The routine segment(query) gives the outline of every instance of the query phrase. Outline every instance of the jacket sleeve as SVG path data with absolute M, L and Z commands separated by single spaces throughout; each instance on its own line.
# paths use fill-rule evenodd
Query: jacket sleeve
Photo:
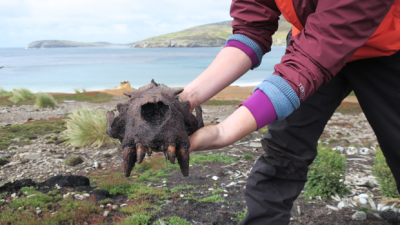
M 287 54 L 282 57 L 281 63 L 276 65 L 274 74 L 283 78 L 293 89 L 301 102 L 310 96 L 323 84 L 327 83 L 337 74 L 356 51 L 360 47 L 369 39 L 378 27 L 390 9 L 395 0 L 367 0 L 363 1 L 349 0 L 320 0 L 317 5 L 316 12 L 308 16 L 304 30 L 290 40 L 290 46 L 286 49 Z
M 262 55 L 271 50 L 272 40 L 272 36 L 278 28 L 278 22 L 280 14 L 281 14 L 276 5 L 274 0 L 233 0 L 231 5 L 230 14 L 233 19 L 232 26 L 234 35 L 242 35 L 248 38 L 257 44 Z

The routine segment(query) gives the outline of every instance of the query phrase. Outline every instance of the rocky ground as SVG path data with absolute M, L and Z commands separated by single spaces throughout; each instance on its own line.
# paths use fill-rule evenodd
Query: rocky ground
M 321 144 L 332 148 L 346 155 L 348 166 L 344 179 L 351 193 L 343 198 L 337 197 L 328 200 L 316 199 L 309 201 L 299 198 L 293 206 L 291 224 L 391 224 L 386 220 L 382 220 L 382 212 L 391 209 L 397 210 L 396 205 L 390 204 L 384 205 L 384 199 L 380 196 L 378 184 L 371 170 L 375 150 L 379 147 L 376 138 L 363 113 L 353 113 L 349 114 L 335 113 L 328 123 L 320 140 Z M 255 159 L 263 153 L 260 142 L 262 135 L 259 131 L 232 145 L 222 149 L 201 153 L 224 155 L 240 159 L 235 163 L 204 163 L 200 165 L 191 165 L 189 178 L 183 178 L 180 173 L 171 173 L 167 184 L 158 182 L 147 182 L 148 187 L 167 186 L 171 188 L 184 184 L 197 186 L 196 191 L 196 196 L 207 196 L 207 192 L 212 192 L 216 182 L 222 190 L 221 196 L 228 202 L 234 204 L 216 203 L 203 203 L 182 198 L 190 191 L 182 192 L 182 196 L 173 199 L 153 220 L 154 221 L 162 217 L 177 215 L 194 224 L 236 224 L 236 213 L 242 211 L 245 207 L 244 197 L 245 183 Z M 116 146 L 98 149 L 94 148 L 78 148 L 70 147 L 58 142 L 57 139 L 62 139 L 62 134 L 54 134 L 41 135 L 32 140 L 32 145 L 18 146 L 11 146 L 6 150 L 0 151 L 0 157 L 6 159 L 7 163 L 0 167 L 0 179 L 2 183 L 29 178 L 35 181 L 40 182 L 57 175 L 79 175 L 86 176 L 91 173 L 101 170 L 106 171 L 111 168 L 120 169 L 121 161 L 121 150 Z M 0 108 L 0 126 L 4 126 L 23 123 L 29 120 L 36 120 L 64 116 L 73 110 L 84 107 L 106 110 L 112 110 L 118 102 L 124 101 L 125 97 L 117 97 L 112 102 L 99 104 L 89 103 L 63 103 L 52 109 L 38 109 L 33 106 L 4 107 Z M 205 123 L 217 123 L 223 120 L 236 109 L 236 106 L 203 106 Z M 129 201 L 126 197 L 114 201 L 120 205 Z M 366 214 L 357 210 L 361 207 L 373 209 Z M 255 157 L 251 161 L 242 158 L 245 153 Z M 70 159 L 69 165 L 66 164 L 66 159 Z M 61 189 L 64 195 L 69 192 Z M 7 198 L 11 199 L 12 192 Z

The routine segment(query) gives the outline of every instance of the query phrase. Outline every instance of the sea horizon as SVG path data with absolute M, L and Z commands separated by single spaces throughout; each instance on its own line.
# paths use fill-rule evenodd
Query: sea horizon
M 128 80 L 133 88 L 137 88 L 149 83 L 153 79 L 158 83 L 162 83 L 172 87 L 184 87 L 206 69 L 223 47 L 197 48 L 153 48 L 141 49 L 117 46 L 119 47 L 59 48 L 36 49 L 14 48 L 0 48 L 0 66 L 5 67 L 0 70 L 0 87 L 10 91 L 15 88 L 27 88 L 34 92 L 74 93 L 74 89 L 93 91 L 112 89 L 119 86 L 121 82 Z M 258 68 L 251 70 L 232 84 L 232 86 L 255 86 L 262 82 L 268 75 L 272 74 L 274 65 L 279 63 L 286 47 L 273 46 L 271 52 L 264 55 L 263 62 Z

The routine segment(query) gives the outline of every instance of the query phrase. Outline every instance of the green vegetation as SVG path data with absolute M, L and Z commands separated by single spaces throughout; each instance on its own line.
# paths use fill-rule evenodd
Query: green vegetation
M 186 190 L 195 189 L 195 187 L 191 185 L 185 185 L 183 186 L 178 186 L 174 188 L 173 188 L 170 190 L 172 194 L 173 193 L 178 193 L 182 190 Z
M 52 107 L 56 106 L 56 101 L 53 96 L 52 96 L 49 94 L 40 92 L 36 94 L 36 100 L 35 105 L 39 107 L 39 108 Z
M 232 35 L 232 21 L 227 21 L 223 22 L 210 24 L 194 27 L 177 32 L 162 35 L 142 40 L 135 43 L 132 47 L 198 47 L 223 46 L 227 38 Z M 279 26 L 277 32 L 273 35 L 274 45 L 286 45 L 286 37 L 291 26 L 289 23 L 284 20 L 279 21 Z
M 12 94 L 12 92 L 10 91 L 6 91 L 4 88 L 0 87 L 0 97 L 2 97 L 11 96 Z
M 12 95 L 13 96 L 8 99 L 11 101 L 14 103 L 15 103 L 26 100 L 30 99 L 34 99 L 35 97 L 35 96 L 29 89 L 25 88 L 16 88 L 18 89 L 13 89 Z
M 135 215 L 125 218 L 127 219 L 119 224 L 123 225 L 144 225 L 148 224 L 151 218 L 151 216 L 147 215 L 142 215 L 138 214 L 140 215 Z
M 83 108 L 85 109 L 75 110 L 71 111 L 70 119 L 66 119 L 66 124 L 67 130 L 63 133 L 67 139 L 66 143 L 72 146 L 81 147 L 85 146 L 98 147 L 111 145 L 120 142 L 116 139 L 111 139 L 106 133 L 106 112 L 99 110 L 95 110 Z
M 224 192 L 223 189 L 216 189 L 210 192 L 214 195 L 217 194 L 220 194 Z
M 378 149 L 375 156 L 374 165 L 372 169 L 374 176 L 376 176 L 378 181 L 380 185 L 380 192 L 383 196 L 390 197 L 399 197 L 399 194 L 397 190 L 397 186 L 395 180 L 391 171 L 386 162 L 386 160 L 381 149 Z
M 74 92 L 77 94 L 81 93 L 80 92 L 78 88 L 74 88 Z
M 263 135 L 267 133 L 268 131 L 268 127 L 266 126 L 258 130 L 263 134 Z
M 87 92 L 85 88 L 82 88 L 82 92 L 85 93 Z
M 205 102 L 201 105 L 214 105 L 218 106 L 229 105 L 238 105 L 244 101 L 238 100 L 209 100 Z
M 201 202 L 222 202 L 223 200 L 221 196 L 219 195 L 212 195 L 212 196 L 204 198 L 198 201 Z
M 318 155 L 314 161 L 309 168 L 308 176 L 308 180 L 305 186 L 305 191 L 304 195 L 306 200 L 310 197 L 320 196 L 325 199 L 328 198 L 336 193 L 340 194 L 344 194 L 348 192 L 348 188 L 345 188 L 344 181 L 344 175 L 346 167 L 346 160 L 345 156 L 340 155 L 339 151 L 334 151 L 327 147 L 318 146 Z
M 192 155 L 190 159 L 190 165 L 192 165 L 204 162 L 217 162 L 230 163 L 234 163 L 238 160 L 235 158 L 224 155 L 212 154 L 205 154 L 199 155 L 195 154 L 197 155 Z
M 238 222 L 242 221 L 245 217 L 247 213 L 247 209 L 245 209 L 244 212 L 241 212 L 235 213 L 237 216 L 235 219 L 236 222 Z
M 24 124 L 19 124 L 10 126 L 6 126 L 0 127 L 0 150 L 6 149 L 10 145 L 24 146 L 23 145 L 31 144 L 32 142 L 28 140 L 31 136 L 43 135 L 51 133 L 59 133 L 66 129 L 64 125 L 66 123 L 60 118 L 54 118 L 54 119 L 34 121 Z
M 160 219 L 163 223 L 159 222 L 161 221 L 157 221 L 153 224 L 156 225 L 163 225 L 161 224 L 168 225 L 188 225 L 192 224 L 183 219 L 176 216 L 172 216 L 174 217 L 168 217 L 170 218 L 165 217 L 161 219 Z
M 250 160 L 254 159 L 254 157 L 252 155 L 248 154 L 244 154 L 243 157 L 243 159 Z
M 113 99 L 113 96 L 109 94 L 100 92 L 83 92 L 85 93 L 73 94 L 53 93 L 49 94 L 55 99 L 57 103 L 61 103 L 65 100 L 84 101 L 95 103 L 101 103 L 108 102 Z M 3 89 L 0 90 L 0 105 L 33 105 L 36 103 L 35 96 L 36 95 L 32 94 L 31 98 L 24 98 L 24 101 L 20 99 L 21 94 L 15 94 L 16 96 L 17 102 L 11 101 L 14 100 L 14 96 L 10 98 L 9 96 L 14 94 L 14 92 L 8 92 Z M 1 92 L 1 90 L 3 90 L 3 92 Z

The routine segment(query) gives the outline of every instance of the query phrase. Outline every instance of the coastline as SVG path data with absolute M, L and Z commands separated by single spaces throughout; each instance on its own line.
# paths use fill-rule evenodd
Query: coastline
M 212 96 L 211 100 L 241 100 L 243 101 L 250 97 L 255 87 L 256 86 L 250 86 L 246 87 L 234 86 L 232 85 L 227 87 L 218 93 L 213 97 Z M 138 89 L 133 88 L 128 85 L 123 87 L 122 83 L 120 87 L 115 87 L 115 89 L 111 89 L 99 90 L 99 92 L 102 92 L 117 96 L 123 96 L 123 92 L 128 91 L 134 91 Z M 358 103 L 357 97 L 353 96 L 347 96 L 343 101 L 343 102 L 354 103 Z

